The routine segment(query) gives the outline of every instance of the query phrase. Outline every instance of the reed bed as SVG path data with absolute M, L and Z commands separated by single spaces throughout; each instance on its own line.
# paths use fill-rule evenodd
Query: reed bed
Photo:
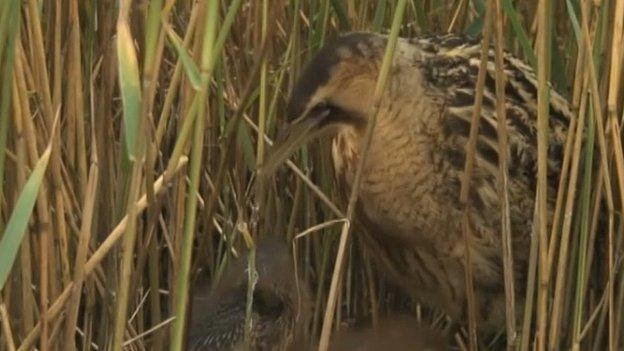
M 354 201 L 344 201 L 334 181 L 326 138 L 301 149 L 272 179 L 264 197 L 256 193 L 257 173 L 284 121 L 285 102 L 304 64 L 324 43 L 349 30 L 383 31 L 408 37 L 421 33 L 461 32 L 488 37 L 499 61 L 503 48 L 523 58 L 536 70 L 538 79 L 538 197 L 523 325 L 507 324 L 507 340 L 476 340 L 473 319 L 453 335 L 458 349 L 624 350 L 624 282 L 622 268 L 622 213 L 624 194 L 624 153 L 622 149 L 622 62 L 624 58 L 624 0 L 567 0 L 563 1 L 461 0 L 273 0 L 176 0 L 5 0 L 0 3 L 0 338 L 0 350 L 183 350 L 189 289 L 200 274 L 217 281 L 232 252 L 253 247 L 251 238 L 274 234 L 293 240 L 299 274 L 313 289 L 305 337 L 308 345 L 325 349 L 331 331 L 362 318 L 374 321 L 391 310 L 409 311 L 434 328 L 450 329 L 448 317 L 412 302 L 379 274 L 358 241 L 357 228 L 350 228 Z M 570 100 L 574 112 L 564 154 L 556 211 L 548 213 L 545 203 L 548 133 L 548 82 Z M 508 302 L 507 319 L 519 313 Z M 505 162 L 501 161 L 501 180 L 506 178 Z M 511 250 L 504 251 L 508 267 Z

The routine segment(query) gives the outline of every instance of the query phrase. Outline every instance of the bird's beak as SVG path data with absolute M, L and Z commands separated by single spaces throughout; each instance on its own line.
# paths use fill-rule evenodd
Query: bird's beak
M 326 120 L 330 113 L 330 109 L 317 109 L 310 109 L 300 117 L 292 122 L 279 136 L 271 149 L 267 158 L 264 163 L 261 170 L 264 175 L 268 175 L 273 174 L 277 167 L 283 163 L 289 156 L 302 146 L 323 134 L 328 130 Z

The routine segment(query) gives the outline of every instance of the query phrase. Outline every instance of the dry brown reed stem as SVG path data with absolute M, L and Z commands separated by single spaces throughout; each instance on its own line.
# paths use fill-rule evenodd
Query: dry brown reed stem
M 546 334 L 547 330 L 548 289 L 549 281 L 547 265 L 548 244 L 547 237 L 548 220 L 547 189 L 547 178 L 549 111 L 549 89 L 548 82 L 550 73 L 551 45 L 549 24 L 550 20 L 550 2 L 546 0 L 539 0 L 537 20 L 538 25 L 537 38 L 537 55 L 538 59 L 537 76 L 538 81 L 537 122 L 537 146 L 538 150 L 537 165 L 537 206 L 538 210 L 537 233 L 539 240 L 539 258 L 537 318 L 537 351 L 545 350 L 547 338 Z
M 259 72 L 262 66 L 263 58 L 266 52 L 267 42 L 265 41 L 260 45 L 256 59 L 250 71 L 249 79 L 241 95 L 241 100 L 238 108 L 232 119 L 228 124 L 231 128 L 224 143 L 225 147 L 222 151 L 214 182 L 214 190 L 210 197 L 210 199 L 205 207 L 204 225 L 205 235 L 199 238 L 199 243 L 198 256 L 195 261 L 191 270 L 192 274 L 198 271 L 199 266 L 205 258 L 205 254 L 213 228 L 213 223 L 212 219 L 215 213 L 219 197 L 219 192 L 225 178 L 226 170 L 230 157 L 230 153 L 234 146 L 239 125 L 242 119 L 245 108 L 250 97 Z
M 169 324 L 174 321 L 176 317 L 170 317 L 145 331 L 142 333 L 128 340 L 124 341 L 123 346 L 125 348 L 135 343 L 139 340 L 143 339 L 151 334 L 152 334 L 162 329 Z M 164 346 L 166 345 L 160 345 L 162 346 L 160 347 Z
M 503 256 L 504 280 L 506 308 L 506 327 L 507 349 L 511 351 L 514 347 L 516 340 L 516 334 L 515 327 L 516 319 L 515 307 L 514 274 L 512 238 L 509 206 L 508 183 L 508 166 L 507 162 L 508 136 L 506 111 L 505 102 L 505 78 L 503 69 L 504 65 L 503 48 L 504 43 L 503 28 L 504 15 L 501 5 L 501 0 L 495 0 L 496 13 L 495 30 L 496 43 L 495 48 L 496 74 L 496 109 L 498 133 L 499 161 L 499 193 L 501 197 L 501 237 Z
M 531 238 L 528 264 L 527 271 L 527 277 L 524 312 L 522 324 L 522 330 L 529 330 L 532 324 L 534 309 L 534 293 L 536 284 L 538 253 L 538 240 L 535 232 L 536 230 L 534 225 L 531 232 Z M 529 350 L 529 346 L 531 346 L 532 341 L 530 341 L 531 333 L 522 333 L 520 340 L 520 350 L 525 351 Z M 537 209 L 535 206 L 532 219 L 536 222 L 537 214 Z M 537 202 L 537 194 L 535 194 L 534 202 Z
M 65 324 L 66 327 L 65 332 L 64 344 L 67 350 L 71 351 L 76 349 L 75 340 L 75 327 L 77 324 L 83 284 L 85 275 L 84 266 L 87 258 L 89 242 L 90 242 L 93 216 L 97 189 L 98 189 L 98 172 L 97 159 L 95 159 L 91 166 L 85 196 L 83 214 L 76 258 L 74 264 L 75 269 L 74 272 L 71 297 L 67 308 L 67 312 Z M 95 151 L 93 157 L 97 157 Z
M 574 112 L 568 128 L 569 128 L 566 137 L 564 156 L 558 186 L 557 196 L 553 218 L 549 244 L 548 245 L 549 250 L 548 255 L 548 271 L 549 277 L 552 272 L 554 265 L 554 260 L 556 256 L 556 248 L 558 247 L 560 235 L 556 234 L 559 230 L 559 224 L 562 216 L 568 212 L 563 213 L 566 191 L 571 171 L 570 170 L 570 165 L 573 153 L 572 153 L 575 137 L 576 126 L 578 122 L 579 109 L 578 104 L 573 107 Z M 585 84 L 586 87 L 586 79 L 579 81 L 579 86 Z M 587 76 L 580 72 L 578 73 L 581 78 Z M 581 68 L 581 58 L 579 58 L 578 68 Z
M 37 211 L 41 210 L 40 219 L 44 224 L 39 234 L 40 241 L 39 246 L 39 284 L 40 288 L 39 295 L 39 308 L 41 315 L 40 321 L 42 325 L 40 348 L 43 351 L 47 351 L 49 347 L 48 305 L 50 281 L 49 276 L 49 259 L 50 237 L 53 232 L 48 228 L 52 228 L 55 223 L 59 223 L 59 221 L 53 221 L 49 211 L 50 207 L 47 203 L 47 199 L 43 200 L 46 196 L 39 196 L 38 199 L 43 199 L 37 203 Z M 50 95 L 45 53 L 37 1 L 31 0 L 27 3 L 28 9 L 28 18 L 30 21 L 30 33 L 33 37 L 32 41 L 35 61 L 33 67 L 36 79 L 34 81 L 36 85 L 36 89 L 42 101 L 42 109 L 45 119 L 49 126 L 54 114 Z M 53 184 L 51 188 L 57 190 L 55 198 L 57 199 L 56 205 L 58 206 L 62 197 L 58 192 L 60 174 L 58 164 L 60 148 L 55 146 L 50 166 L 53 173 Z M 58 207 L 60 214 L 64 216 L 64 210 L 62 206 Z M 43 193 L 46 188 L 42 187 L 41 192 Z M 63 219 L 57 216 L 57 219 Z
M 372 138 L 385 88 L 389 78 L 395 49 L 400 27 L 402 23 L 406 5 L 406 1 L 399 0 L 397 7 L 394 13 L 392 26 L 387 42 L 385 51 L 377 79 L 374 94 L 373 112 L 368 120 L 364 138 L 361 145 L 361 153 L 357 163 L 357 167 L 347 207 L 346 220 L 342 228 L 329 293 L 327 299 L 327 305 L 323 321 L 319 345 L 319 351 L 326 351 L 329 345 L 329 341 L 331 334 L 331 328 L 333 321 L 337 302 L 341 295 L 339 293 L 339 284 L 342 282 L 340 278 L 345 254 L 346 247 L 358 197 L 362 173 Z
M 29 119 L 24 117 L 29 115 L 29 108 L 24 99 L 25 90 L 19 90 L 18 76 L 16 72 L 13 79 L 13 92 L 12 96 L 13 102 L 15 132 L 16 136 L 17 160 L 16 164 L 17 182 L 19 189 L 23 188 L 27 178 L 27 169 L 30 164 L 29 158 L 33 160 L 33 164 L 38 157 L 36 147 L 33 143 L 27 143 L 25 125 L 29 125 Z M 22 319 L 22 326 L 23 330 L 30 330 L 34 325 L 34 315 L 35 307 L 32 302 L 33 300 L 33 295 L 30 288 L 33 284 L 32 269 L 33 264 L 31 254 L 30 240 L 23 240 L 22 247 L 20 251 L 20 258 L 22 287 L 21 291 L 22 297 L 21 305 Z M 17 59 L 16 65 L 19 67 L 21 60 Z
M 618 137 L 612 138 L 611 150 L 607 148 L 605 135 L 608 131 L 604 124 L 603 116 L 600 99 L 601 95 L 598 87 L 598 78 L 593 61 L 589 66 L 588 74 L 590 93 L 592 100 L 594 119 L 598 133 L 598 142 L 600 153 L 601 168 L 605 171 L 600 173 L 604 176 L 606 188 L 610 219 L 614 210 L 612 197 L 611 183 L 607 158 L 613 155 L 619 188 L 620 199 L 624 199 L 624 155 L 622 152 L 622 145 L 619 135 L 619 125 L 616 117 L 613 121 L 608 115 L 612 123 L 609 127 L 611 127 L 611 132 L 616 132 Z M 575 321 L 574 340 L 573 349 L 580 350 L 581 334 L 580 321 Z M 582 26 L 582 37 L 587 47 L 591 47 L 591 40 L 587 26 Z M 614 339 L 613 335 L 612 318 L 609 318 L 609 329 L 608 338 L 610 351 L 614 347 L 611 343 Z M 606 288 L 610 289 L 613 266 L 609 265 L 608 270 L 609 281 Z M 612 240 L 608 240 L 611 244 L 608 249 L 612 253 Z M 613 235 L 610 229 L 608 235 L 611 238 Z M 618 48 L 612 55 L 621 51 Z M 624 11 L 624 8 L 620 7 L 618 11 Z M 591 63 L 591 57 L 586 58 Z M 618 63 L 615 70 L 619 70 Z M 619 61 L 619 57 L 614 60 Z M 582 295 L 580 301 L 583 302 Z M 611 302 L 610 297 L 607 301 Z M 608 220 L 612 223 L 612 219 Z M 583 289 L 583 296 L 585 292 Z
M 146 143 L 145 138 L 126 138 L 126 145 L 131 163 L 131 172 L 129 176 L 129 185 L 125 209 L 127 224 L 122 243 L 122 253 L 119 280 L 116 293 L 115 319 L 112 336 L 112 350 L 121 351 L 126 328 L 127 314 L 130 297 L 131 279 L 138 226 L 138 212 L 134 204 L 138 200 L 143 177 L 144 155 Z M 129 24 L 129 14 L 132 0 L 122 0 L 119 5 L 119 13 L 116 26 L 117 30 L 116 46 L 118 55 L 128 55 L 124 57 L 119 56 L 119 66 L 120 88 L 124 97 L 123 89 L 139 88 L 133 84 L 124 80 L 124 71 L 128 81 L 135 77 L 138 81 L 138 61 Z M 145 130 L 146 115 L 134 110 L 137 115 L 130 115 L 130 109 L 126 105 L 145 103 L 145 98 L 140 95 L 135 98 L 140 101 L 123 101 L 124 109 L 123 113 L 126 121 L 139 118 L 137 132 L 143 134 Z M 127 67 L 121 62 L 123 59 L 126 63 Z M 126 132 L 126 136 L 134 131 Z M 125 128 L 132 128 L 128 124 Z
M 591 61 L 591 46 L 587 46 L 584 40 L 580 40 L 578 44 L 579 48 L 579 57 L 577 61 L 577 76 L 575 80 L 573 103 L 576 112 L 570 124 L 566 144 L 566 154 L 564 158 L 564 167 L 566 160 L 570 159 L 568 155 L 568 149 L 574 144 L 573 151 L 569 153 L 571 157 L 570 171 L 566 173 L 567 167 L 562 169 L 562 175 L 560 179 L 552 230 L 546 269 L 549 277 L 554 269 L 558 267 L 555 282 L 554 299 L 552 306 L 549 335 L 549 345 L 551 349 L 557 347 L 563 306 L 563 300 L 562 291 L 565 285 L 565 271 L 569 249 L 569 239 L 571 228 L 574 202 L 577 186 L 582 143 L 582 136 L 584 132 L 585 118 L 587 107 L 587 95 L 588 73 L 586 69 L 582 69 Z M 561 234 L 557 236 L 559 211 L 563 206 L 565 202 L 565 208 L 563 212 L 563 221 L 561 225 Z M 565 181 L 568 174 L 570 174 L 569 182 L 566 187 Z M 555 257 L 559 258 L 557 266 L 553 265 Z M 586 27 L 587 23 L 584 16 L 582 26 Z M 564 192 L 567 196 L 563 202 Z M 562 246 L 557 246 L 560 241 Z
M 84 278 L 86 279 L 97 267 L 115 245 L 125 232 L 128 224 L 128 218 L 126 215 L 109 234 L 104 241 L 85 263 L 84 268 Z M 65 304 L 71 295 L 74 283 L 73 281 L 65 287 L 63 291 L 52 304 L 49 310 L 48 318 L 52 319 L 57 317 L 58 313 L 62 311 Z M 188 158 L 184 156 L 178 160 L 174 173 L 167 177 L 164 175 L 160 176 L 153 185 L 155 194 L 160 195 L 163 191 L 175 173 L 179 172 L 188 163 Z M 42 324 L 40 320 L 36 325 L 28 334 L 17 351 L 26 350 L 30 350 L 33 345 L 41 333 Z M 145 210 L 148 204 L 146 195 L 143 195 L 136 203 L 136 214 L 140 213 Z
M 196 53 L 199 57 L 199 88 L 192 100 L 197 109 L 192 113 L 195 117 L 193 134 L 190 143 L 190 164 L 188 174 L 189 183 L 187 188 L 188 194 L 185 200 L 185 205 L 182 232 L 179 238 L 179 246 L 174 259 L 177 266 L 173 292 L 173 311 L 177 317 L 172 326 L 169 343 L 171 350 L 181 350 L 184 344 L 185 326 L 187 319 L 189 280 L 192 276 L 191 269 L 195 235 L 198 203 L 195 194 L 199 192 L 199 186 L 201 178 L 205 137 L 205 124 L 211 113 L 209 109 L 210 81 L 212 79 L 216 61 L 215 51 L 221 51 L 215 44 L 217 28 L 219 21 L 219 5 L 217 1 L 201 3 L 204 12 L 203 29 L 197 39 L 197 49 Z M 230 31 L 225 27 L 221 32 L 226 34 Z
M 260 92 L 258 106 L 259 117 L 258 117 L 259 135 L 265 135 L 266 131 L 267 115 L 267 91 L 268 89 L 267 84 L 268 64 L 266 56 L 263 55 L 260 69 L 259 88 Z M 261 43 L 267 42 L 269 9 L 269 0 L 262 0 L 261 31 L 260 35 L 261 37 Z M 265 150 L 263 138 L 257 138 L 256 151 L 257 149 L 256 162 L 256 168 L 260 169 L 264 159 Z M 257 204 L 260 206 L 264 206 L 264 204 Z
M 622 56 L 624 43 L 623 39 L 624 23 L 624 0 L 617 0 L 615 5 L 613 31 L 611 47 L 611 55 L 609 83 L 607 103 L 608 123 L 611 134 L 612 142 L 615 147 L 615 157 L 619 188 L 620 192 L 620 199 L 624 199 L 622 195 L 624 192 L 624 164 L 623 160 L 624 154 L 622 150 L 620 133 L 617 114 L 618 102 L 622 101 L 619 92 L 621 82 L 622 60 Z M 614 242 L 612 230 L 609 230 L 608 243 L 608 265 L 609 269 L 608 300 L 608 321 L 609 325 L 608 332 L 608 344 L 609 350 L 614 350 L 617 346 L 615 343 L 615 318 L 613 289 L 615 274 L 613 269 L 614 263 Z M 603 135 L 600 130 L 599 135 Z M 607 173 L 608 169 L 603 171 Z
M 461 0 L 457 5 L 452 18 L 449 25 L 447 29 L 447 33 L 452 33 L 457 27 L 459 22 L 464 18 L 460 15 L 464 15 L 468 5 L 468 0 Z
M 159 273 L 161 269 L 161 264 L 158 259 L 158 248 L 157 241 L 154 235 L 158 220 L 158 211 L 161 207 L 161 202 L 157 200 L 151 186 L 154 182 L 159 141 L 155 139 L 155 132 L 157 128 L 154 124 L 154 102 L 158 84 L 158 74 L 162 66 L 165 37 L 160 21 L 164 23 L 169 19 L 168 12 L 161 12 L 162 2 L 157 0 L 149 2 L 148 11 L 149 20 L 146 25 L 145 48 L 143 56 L 142 91 L 141 119 L 146 121 L 145 133 L 148 138 L 145 153 L 145 167 L 144 175 L 145 189 L 148 202 L 147 217 L 144 234 L 147 238 L 147 244 L 139 246 L 137 263 L 131 277 L 131 291 L 134 291 L 141 281 L 141 271 L 142 273 L 148 256 L 150 260 L 148 268 L 149 272 L 149 285 L 150 291 L 158 291 L 160 284 Z M 150 318 L 151 322 L 155 324 L 160 323 L 162 307 L 159 294 L 150 294 L 149 304 Z M 158 331 L 154 337 L 154 351 L 160 351 L 163 346 L 164 333 Z M 142 331 L 143 323 L 139 323 L 139 332 Z M 138 240 L 142 240 L 140 235 Z
M 462 216 L 462 233 L 465 250 L 464 255 L 465 278 L 468 312 L 469 340 L 469 349 L 472 351 L 477 351 L 477 332 L 476 309 L 473 281 L 473 271 L 471 256 L 471 233 L 469 213 L 469 198 L 472 174 L 473 173 L 481 112 L 487 67 L 489 49 L 492 27 L 492 19 L 494 7 L 493 0 L 488 0 L 484 27 L 479 69 L 475 90 L 476 93 L 474 105 L 472 112 L 471 125 L 466 148 L 466 157 L 464 168 L 463 176 L 461 180 L 460 202 L 463 207 Z
M 0 303 L 0 317 L 2 326 L 2 330 L 6 345 L 8 351 L 15 351 L 15 344 L 13 334 L 11 328 L 9 315 L 7 311 L 4 303 Z
M 565 286 L 565 271 L 568 266 L 567 259 L 568 261 L 569 246 L 574 202 L 573 200 L 576 194 L 579 164 L 580 164 L 581 151 L 586 115 L 586 103 L 587 99 L 582 99 L 574 141 L 574 147 L 572 155 L 570 180 L 568 184 L 566 204 L 564 212 L 561 235 L 561 245 L 558 256 L 558 270 L 555 279 L 554 301 L 552 303 L 551 321 L 549 333 L 549 347 L 552 348 L 556 347 L 563 308 L 563 290 Z
M 60 115 L 57 111 L 57 114 L 52 123 L 50 129 L 50 133 L 51 137 L 49 141 L 45 150 L 42 155 L 42 158 L 48 158 L 53 148 L 53 146 L 56 142 L 54 138 L 58 129 Z M 47 325 L 47 321 L 50 317 L 48 316 L 46 311 L 46 313 L 40 316 L 40 321 L 43 325 L 43 331 L 47 332 L 46 325 Z M 42 349 L 49 347 L 49 342 L 48 335 L 45 333 L 46 339 L 42 341 Z M 46 259 L 46 261 L 42 261 L 42 265 L 48 265 L 47 256 L 42 256 L 41 259 Z M 44 304 L 43 304 L 47 312 L 47 301 L 46 299 Z M 28 118 L 23 116 L 19 116 L 24 119 L 25 122 Z M 36 158 L 32 160 L 33 163 L 38 162 Z M 40 191 L 38 198 L 42 198 Z M 41 250 L 43 251 L 47 250 L 47 248 Z M 28 125 L 28 122 L 25 123 Z M 40 302 L 41 305 L 41 299 Z
M 179 89 L 183 76 L 183 72 L 182 63 L 178 61 L 175 66 L 174 72 L 169 83 L 168 89 L 165 97 L 161 113 L 156 128 L 154 139 L 154 147 L 158 150 L 165 135 L 174 104 L 174 102 L 179 93 Z M 198 15 L 201 11 L 191 11 L 189 20 L 183 40 L 183 47 L 188 48 L 196 28 Z M 167 25 L 164 22 L 163 25 Z
M 88 170 L 87 163 L 87 152 L 85 136 L 85 112 L 83 88 L 84 84 L 82 71 L 81 58 L 82 51 L 79 12 L 79 4 L 78 0 L 72 0 L 69 5 L 69 16 L 68 21 L 70 25 L 68 56 L 68 60 L 67 67 L 69 71 L 67 77 L 68 90 L 72 93 L 66 98 L 66 102 L 73 111 L 68 111 L 72 122 L 69 127 L 75 131 L 73 140 L 68 144 L 73 146 L 73 152 L 69 152 L 70 160 L 74 159 L 74 164 L 70 164 L 77 170 L 78 182 L 78 195 L 83 197 L 87 189 Z M 57 85 L 54 90 L 54 106 L 59 106 L 61 103 L 61 93 L 58 81 L 63 80 L 60 75 L 56 76 L 57 70 L 61 67 L 55 67 L 55 85 Z M 63 27 L 59 25 L 55 30 L 56 34 L 60 37 Z M 57 17 L 61 17 L 60 10 L 63 7 L 58 6 Z M 60 65 L 61 60 L 59 59 L 54 61 Z M 63 55 L 59 47 L 58 55 Z

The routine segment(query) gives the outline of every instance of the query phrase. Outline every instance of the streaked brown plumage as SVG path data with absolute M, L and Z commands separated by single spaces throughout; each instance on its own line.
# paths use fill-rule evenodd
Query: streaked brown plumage
M 464 245 L 461 228 L 461 209 L 459 197 L 480 57 L 480 42 L 452 35 L 399 39 L 387 89 L 382 97 L 377 123 L 365 165 L 359 196 L 359 219 L 371 230 L 362 236 L 373 255 L 401 285 L 426 305 L 442 309 L 456 319 L 464 319 L 466 298 L 464 276 Z M 289 155 L 293 148 L 321 134 L 333 133 L 332 154 L 336 173 L 348 193 L 357 167 L 360 144 L 373 108 L 373 93 L 386 42 L 386 36 L 370 33 L 351 33 L 324 47 L 313 59 L 302 75 L 291 96 L 288 112 L 291 124 L 282 143 L 275 148 L 269 165 L 275 165 Z M 503 285 L 499 195 L 497 186 L 498 168 L 498 152 L 494 55 L 490 53 L 470 197 L 471 249 L 480 330 L 491 332 L 504 326 L 504 290 Z M 514 255 L 516 286 L 520 291 L 525 283 L 525 271 L 533 219 L 537 152 L 536 131 L 536 79 L 530 68 L 507 53 L 504 60 L 507 84 L 505 104 L 508 122 L 509 199 Z M 570 113 L 566 100 L 552 90 L 550 110 L 549 171 L 549 207 L 553 205 Z
M 276 238 L 264 238 L 257 244 L 255 264 L 258 278 L 254 291 L 252 321 L 251 350 L 289 350 L 301 321 L 302 321 L 300 304 L 292 258 L 287 246 Z M 188 344 L 188 350 L 217 351 L 242 350 L 244 345 L 244 334 L 246 299 L 248 285 L 247 256 L 243 259 L 234 259 L 224 273 L 221 281 L 212 293 L 209 287 L 200 287 L 193 297 L 193 320 L 190 326 Z
M 440 331 L 433 330 L 419 323 L 415 318 L 407 316 L 392 316 L 381 319 L 376 328 L 371 328 L 339 331 L 333 338 L 330 345 L 330 351 L 402 351 L 445 351 L 450 349 L 449 343 Z

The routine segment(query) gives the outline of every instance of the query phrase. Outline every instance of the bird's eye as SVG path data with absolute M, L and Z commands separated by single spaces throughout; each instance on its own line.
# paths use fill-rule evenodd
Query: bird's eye
M 312 110 L 316 111 L 320 111 L 325 110 L 327 109 L 329 105 L 325 101 L 321 101 L 312 107 Z

